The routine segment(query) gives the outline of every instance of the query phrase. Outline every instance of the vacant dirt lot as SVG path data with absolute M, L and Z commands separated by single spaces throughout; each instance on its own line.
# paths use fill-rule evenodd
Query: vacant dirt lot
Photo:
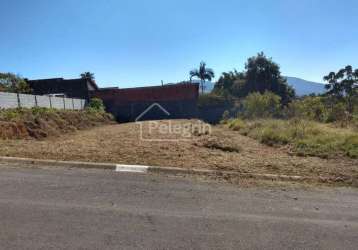
M 212 127 L 211 133 L 200 131 L 195 128 L 198 121 L 178 120 L 176 121 L 160 121 L 159 124 L 166 126 L 170 122 L 172 127 L 185 124 L 191 126 L 190 138 L 184 138 L 185 140 L 178 141 L 172 140 L 184 137 L 173 135 L 169 136 L 170 141 L 141 141 L 140 125 L 133 123 L 103 126 L 58 137 L 54 137 L 43 140 L 28 139 L 24 140 L 0 140 L 0 156 L 14 156 L 44 159 L 90 161 L 95 162 L 110 162 L 128 164 L 142 164 L 160 166 L 167 166 L 187 168 L 201 168 L 227 170 L 255 173 L 268 173 L 302 175 L 313 176 L 358 177 L 358 160 L 345 158 L 333 159 L 322 159 L 314 157 L 299 157 L 290 155 L 285 148 L 275 148 L 263 145 L 254 140 L 220 126 Z M 155 130 L 150 133 L 145 133 L 141 135 L 145 138 L 164 139 L 168 137 Z M 147 132 L 150 123 L 146 122 L 142 124 Z

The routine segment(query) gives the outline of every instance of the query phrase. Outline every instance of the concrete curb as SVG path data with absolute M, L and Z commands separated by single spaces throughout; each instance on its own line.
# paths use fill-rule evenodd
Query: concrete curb
M 92 163 L 88 162 L 66 161 L 47 160 L 35 159 L 25 158 L 11 157 L 0 157 L 0 162 L 9 163 L 27 164 L 34 165 L 48 166 L 67 167 L 83 168 L 102 169 L 106 169 L 115 170 L 117 165 L 116 164 L 106 163 Z
M 230 171 L 218 171 L 214 170 L 196 169 L 185 169 L 170 167 L 151 167 L 147 170 L 150 172 L 157 173 L 176 174 L 180 174 L 203 175 L 210 175 L 226 177 L 231 177 L 252 178 L 264 180 L 271 180 L 294 181 L 303 181 L 309 180 L 313 179 L 309 177 L 297 176 L 280 175 L 268 174 L 262 174 L 246 173 Z
M 25 164 L 47 166 L 51 166 L 75 168 L 98 169 L 104 169 L 113 170 L 117 172 L 150 173 L 158 173 L 178 175 L 202 175 L 223 177 L 231 178 L 229 177 L 250 178 L 264 180 L 289 181 L 299 181 L 297 182 L 306 181 L 333 182 L 344 182 L 351 181 L 351 179 L 347 178 L 321 177 L 315 177 L 293 176 L 286 175 L 264 174 L 245 173 L 230 171 L 222 171 L 199 169 L 187 169 L 172 167 L 161 167 L 151 166 L 133 165 L 129 165 L 106 163 L 76 162 L 78 161 L 66 161 L 46 160 L 25 158 L 11 157 L 0 157 L 0 163 L 10 163 Z

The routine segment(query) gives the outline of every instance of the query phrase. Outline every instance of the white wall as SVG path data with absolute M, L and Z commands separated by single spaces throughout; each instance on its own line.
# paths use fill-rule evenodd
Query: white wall
M 70 98 L 54 97 L 34 95 L 0 92 L 0 108 L 11 108 L 26 107 L 24 108 L 41 107 L 58 109 L 79 110 L 84 109 L 85 103 L 85 99 Z

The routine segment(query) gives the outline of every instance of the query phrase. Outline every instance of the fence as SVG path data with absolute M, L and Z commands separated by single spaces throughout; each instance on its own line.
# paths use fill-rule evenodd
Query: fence
M 44 96 L 36 95 L 22 94 L 12 93 L 0 92 L 0 108 L 11 108 L 26 107 L 24 108 L 41 107 L 58 109 L 79 110 L 84 109 L 85 105 L 85 99 L 70 98 L 58 97 Z

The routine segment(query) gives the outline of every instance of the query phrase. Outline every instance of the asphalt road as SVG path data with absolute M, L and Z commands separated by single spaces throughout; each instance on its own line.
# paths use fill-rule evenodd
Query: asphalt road
M 194 249 L 358 249 L 358 189 L 328 189 L 312 191 L 257 188 L 240 188 L 226 184 L 198 182 L 190 179 L 138 174 L 115 173 L 110 171 L 88 170 L 10 168 L 3 165 L 0 169 L 0 249 Z

